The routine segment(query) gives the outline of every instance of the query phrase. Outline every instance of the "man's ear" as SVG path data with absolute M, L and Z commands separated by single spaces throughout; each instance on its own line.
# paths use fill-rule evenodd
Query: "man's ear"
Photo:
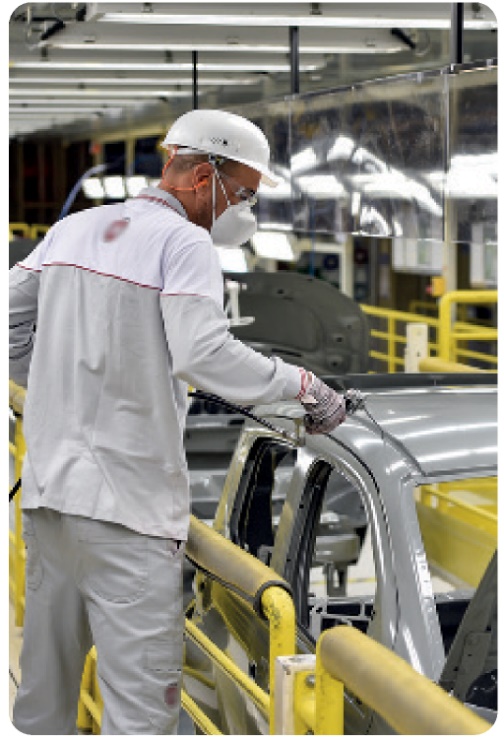
M 202 187 L 208 183 L 213 173 L 213 168 L 211 164 L 207 162 L 198 164 L 198 165 L 192 169 L 193 174 L 193 185 L 196 189 Z

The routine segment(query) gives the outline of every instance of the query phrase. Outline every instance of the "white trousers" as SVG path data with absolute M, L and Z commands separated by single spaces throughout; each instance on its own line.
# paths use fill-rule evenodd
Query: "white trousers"
M 98 681 L 104 704 L 100 734 L 176 734 L 179 714 L 184 620 L 182 595 L 183 545 L 172 540 L 142 535 L 118 525 L 59 513 L 46 508 L 23 513 L 25 543 L 27 547 L 26 582 L 26 605 L 21 658 L 21 683 L 14 705 L 14 725 L 19 731 L 29 734 L 76 734 L 77 708 L 84 660 L 92 645 L 96 644 Z

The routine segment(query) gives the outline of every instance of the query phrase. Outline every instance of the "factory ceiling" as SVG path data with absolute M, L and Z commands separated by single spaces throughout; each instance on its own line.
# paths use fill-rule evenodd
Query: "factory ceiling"
M 444 67 L 458 61 L 469 62 L 497 57 L 497 21 L 491 9 L 479 3 L 386 3 L 342 2 L 139 3 L 54 3 L 21 4 L 11 15 L 9 27 L 9 118 L 11 138 L 54 135 L 81 138 L 127 127 L 138 129 L 165 125 L 177 115 L 193 107 L 236 108 L 243 104 L 351 85 L 361 81 Z M 457 37 L 457 18 L 464 21 Z M 462 59 L 454 60 L 455 47 Z

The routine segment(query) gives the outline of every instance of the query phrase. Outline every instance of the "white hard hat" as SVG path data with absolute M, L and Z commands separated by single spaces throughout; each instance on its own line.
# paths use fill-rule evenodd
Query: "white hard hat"
M 174 122 L 162 143 L 164 148 L 174 145 L 191 148 L 206 153 L 221 156 L 242 163 L 262 174 L 261 181 L 270 186 L 276 186 L 278 181 L 269 169 L 270 148 L 264 133 L 252 122 L 236 114 L 219 110 L 198 110 L 186 112 Z

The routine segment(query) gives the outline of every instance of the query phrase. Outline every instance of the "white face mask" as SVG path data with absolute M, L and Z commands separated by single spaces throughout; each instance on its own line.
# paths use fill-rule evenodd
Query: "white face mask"
M 249 204 L 245 201 L 235 205 L 231 205 L 217 170 L 214 168 L 215 176 L 213 182 L 213 223 L 210 232 L 214 244 L 227 247 L 237 247 L 243 244 L 253 236 L 257 230 L 257 222 Z M 228 204 L 227 209 L 217 218 L 215 218 L 215 181 L 217 178 Z

